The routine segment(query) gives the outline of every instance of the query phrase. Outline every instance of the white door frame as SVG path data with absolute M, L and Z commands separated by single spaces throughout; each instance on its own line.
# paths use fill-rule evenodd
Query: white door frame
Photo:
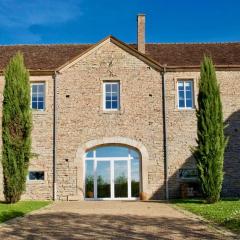
M 128 156 L 129 157 L 96 157 L 96 151 L 94 148 L 93 153 L 93 157 L 88 157 L 84 156 L 83 160 L 84 160 L 83 176 L 84 190 L 84 200 L 135 200 L 140 199 L 137 197 L 131 197 L 131 161 L 133 157 L 132 158 L 129 151 Z M 127 161 L 128 181 L 128 197 L 117 198 L 113 196 L 116 194 L 114 192 L 114 162 L 116 161 Z M 98 198 L 97 195 L 97 162 L 101 162 L 102 161 L 109 161 L 110 163 L 110 185 L 111 187 L 110 192 L 111 196 L 108 198 Z M 92 198 L 86 198 L 85 195 L 85 164 L 87 160 L 92 160 L 93 162 L 94 182 L 94 197 Z M 139 180 L 139 189 L 140 191 L 141 183 L 141 179 L 140 179 Z M 141 171 L 141 167 L 139 162 L 139 171 L 140 171 Z M 141 176 L 140 172 L 139 173 L 139 178 Z

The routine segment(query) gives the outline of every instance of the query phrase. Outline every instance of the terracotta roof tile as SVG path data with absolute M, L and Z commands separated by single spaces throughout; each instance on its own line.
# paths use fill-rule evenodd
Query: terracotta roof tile
M 204 54 L 211 55 L 215 64 L 218 65 L 240 65 L 240 42 L 237 43 L 202 43 L 168 44 L 154 44 L 156 43 L 146 44 L 146 55 L 152 58 L 160 64 L 166 64 L 169 66 L 199 66 Z M 0 70 L 3 70 L 9 60 L 17 51 L 21 51 L 24 55 L 26 67 L 32 70 L 54 70 L 84 52 L 93 45 L 91 44 L 76 44 L 56 45 L 22 45 L 4 46 L 0 46 Z M 130 46 L 136 48 L 136 44 L 130 44 Z
M 88 49 L 92 45 L 88 44 L 70 44 L 68 45 L 24 45 L 4 46 L 0 46 L 0 70 L 3 70 L 11 57 L 18 51 L 20 51 L 24 54 L 25 63 L 28 69 L 35 70 L 54 70 L 68 61 L 72 59 Z
M 198 66 L 203 58 L 204 54 L 212 57 L 215 65 L 240 65 L 240 43 L 201 43 L 187 44 L 189 43 L 183 44 L 146 44 L 146 54 L 161 64 L 166 64 L 170 66 Z

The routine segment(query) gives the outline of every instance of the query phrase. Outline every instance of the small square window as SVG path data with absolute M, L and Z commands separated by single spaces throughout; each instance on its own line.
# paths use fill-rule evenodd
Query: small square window
M 28 176 L 28 180 L 31 180 L 29 181 L 34 180 L 44 180 L 44 171 L 29 171 Z
M 193 93 L 193 80 L 178 80 L 177 84 L 178 86 L 178 108 L 181 109 L 192 109 L 194 105 L 193 98 L 194 94 Z
M 120 108 L 119 86 L 119 82 L 104 82 L 104 93 L 103 100 L 104 98 L 103 106 L 104 110 L 119 110 Z
M 45 108 L 45 83 L 32 83 L 31 86 L 31 108 L 34 109 L 43 111 Z

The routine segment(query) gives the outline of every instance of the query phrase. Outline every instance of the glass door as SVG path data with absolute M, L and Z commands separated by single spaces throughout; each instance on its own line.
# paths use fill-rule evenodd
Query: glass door
M 115 160 L 113 165 L 114 167 L 114 198 L 128 198 L 128 178 L 129 180 L 128 171 L 128 161 L 124 160 Z
M 110 161 L 97 161 L 96 176 L 97 174 L 97 198 L 110 198 L 111 196 L 111 166 Z
M 104 146 L 93 149 L 86 152 L 85 157 L 85 199 L 97 199 L 101 200 L 108 199 L 135 199 L 139 197 L 140 187 L 140 158 L 139 154 L 136 150 L 122 146 L 111 145 L 109 146 Z

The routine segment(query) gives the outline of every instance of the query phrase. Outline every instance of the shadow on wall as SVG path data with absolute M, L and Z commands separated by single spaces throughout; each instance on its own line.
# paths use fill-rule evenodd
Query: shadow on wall
M 240 110 L 233 113 L 225 122 L 226 127 L 224 131 L 225 135 L 229 137 L 229 141 L 225 150 L 224 161 L 224 178 L 221 196 L 224 197 L 240 197 Z M 187 181 L 180 179 L 180 169 L 191 169 L 196 166 L 196 162 L 192 154 L 190 157 L 186 159 L 184 163 L 175 170 L 169 177 L 168 183 L 169 187 L 169 198 L 180 198 L 180 184 Z M 160 187 L 153 195 L 151 199 L 165 199 L 165 186 Z
M 3 229 L 0 232 L 0 239 L 22 239 L 103 239 L 173 239 L 182 239 L 186 238 L 191 239 L 217 239 L 214 233 L 203 231 L 199 227 L 199 221 L 194 221 L 189 218 L 167 217 L 161 216 L 151 217 L 136 215 L 127 215 L 87 214 L 83 214 L 64 212 L 55 213 L 37 214 L 29 215 L 22 219 L 15 221 L 6 222 Z

